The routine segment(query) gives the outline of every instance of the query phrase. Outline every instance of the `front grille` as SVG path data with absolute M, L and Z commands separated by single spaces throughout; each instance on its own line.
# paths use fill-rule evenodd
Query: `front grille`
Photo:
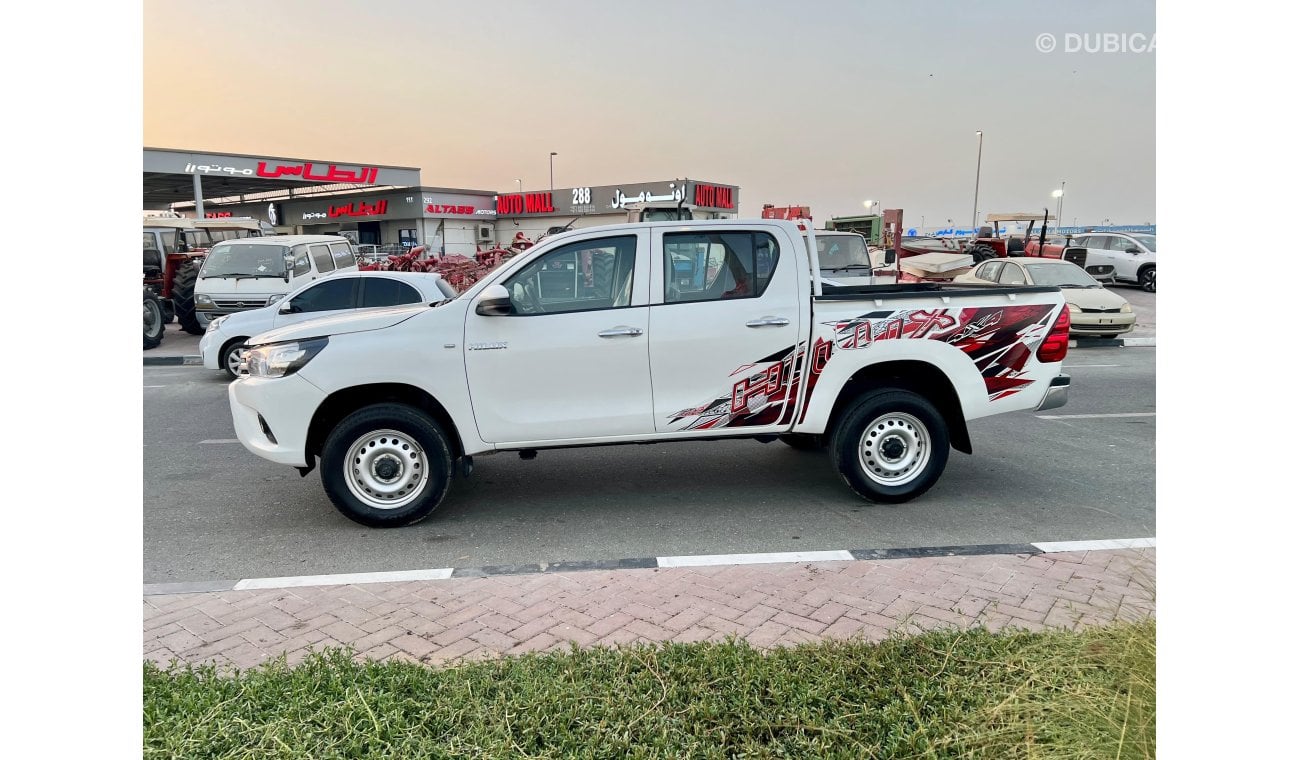
M 1063 250 L 1063 259 L 1078 266 L 1084 267 L 1087 256 L 1087 249 L 1082 247 L 1069 247 Z
M 243 310 L 260 308 L 266 305 L 266 298 L 226 299 L 215 299 L 214 297 L 213 302 L 216 308 L 230 310 Z
M 1081 313 L 1121 313 L 1121 308 L 1081 308 Z
M 1086 332 L 1090 331 L 1099 332 L 1115 332 L 1126 331 L 1129 329 L 1129 325 L 1091 325 L 1072 323 L 1070 326 L 1071 331 L 1078 332 Z

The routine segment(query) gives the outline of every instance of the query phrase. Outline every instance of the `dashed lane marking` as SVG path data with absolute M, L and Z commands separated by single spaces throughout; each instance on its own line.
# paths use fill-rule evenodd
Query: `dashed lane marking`
M 1081 419 L 1122 418 L 1147 417 L 1155 417 L 1157 413 L 1106 413 L 1104 414 L 1086 414 L 1064 415 L 1037 415 L 1037 418 L 1049 420 Z

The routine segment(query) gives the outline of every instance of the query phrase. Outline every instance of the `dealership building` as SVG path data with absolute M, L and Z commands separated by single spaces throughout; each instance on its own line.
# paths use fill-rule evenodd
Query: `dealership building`
M 185 216 L 249 217 L 268 222 L 280 232 L 295 234 L 341 234 L 360 244 L 427 246 L 440 253 L 470 255 L 477 250 L 508 244 L 519 233 L 532 240 L 553 227 L 579 228 L 627 221 L 629 208 L 641 203 L 660 205 L 680 202 L 693 208 L 697 218 L 735 218 L 739 205 L 739 187 L 717 182 L 686 179 L 502 193 L 496 191 L 425 186 L 418 168 L 336 161 L 144 148 L 144 210 L 173 210 Z

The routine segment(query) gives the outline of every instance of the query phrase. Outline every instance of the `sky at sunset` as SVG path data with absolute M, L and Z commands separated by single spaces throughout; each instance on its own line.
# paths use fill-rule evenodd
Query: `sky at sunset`
M 889 2 L 677 2 L 458 2 L 403 0 L 145 1 L 144 8 L 144 135 L 145 146 L 313 158 L 419 167 L 425 185 L 503 190 L 547 188 L 549 152 L 555 151 L 555 187 L 599 185 L 690 177 L 739 185 L 742 215 L 757 216 L 762 203 L 810 205 L 818 223 L 830 216 L 861 213 L 864 198 L 905 209 L 906 226 L 970 224 L 975 182 L 978 130 L 984 130 L 979 213 L 1056 208 L 1050 192 L 1066 181 L 1065 223 L 1155 224 L 1155 53 L 1066 51 L 1068 35 L 1155 34 L 1154 2 Z M 1040 34 L 1053 34 L 1058 49 L 1046 54 L 1036 47 Z

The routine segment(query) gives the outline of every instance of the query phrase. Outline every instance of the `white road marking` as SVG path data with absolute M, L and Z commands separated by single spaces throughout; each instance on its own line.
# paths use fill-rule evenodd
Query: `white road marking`
M 820 561 L 851 561 L 855 559 L 848 550 L 830 550 L 826 551 L 811 551 L 735 554 L 657 557 L 658 567 L 681 567 L 727 565 L 757 564 Z
M 1063 365 L 1063 368 L 1083 368 L 1088 367 L 1092 368 L 1109 367 L 1118 367 L 1123 365 L 1115 364 L 1083 364 L 1079 365 Z
M 199 442 L 199 444 L 224 444 L 237 443 L 240 441 L 237 439 L 207 439 Z
M 144 385 L 143 388 L 157 388 L 166 387 L 165 385 Z
M 1038 542 L 1030 544 L 1046 553 L 1081 551 L 1090 551 L 1137 548 L 1154 548 L 1156 544 L 1156 537 L 1143 538 L 1100 540 L 1069 541 L 1057 542 Z
M 234 590 L 268 589 L 313 586 L 332 586 L 341 585 L 450 579 L 453 568 L 439 568 L 437 569 L 360 573 L 244 579 L 235 584 Z
M 1155 417 L 1157 413 L 1109 413 L 1107 414 L 1086 414 L 1064 415 L 1036 415 L 1040 419 L 1054 420 L 1071 419 L 1089 419 L 1112 418 Z

